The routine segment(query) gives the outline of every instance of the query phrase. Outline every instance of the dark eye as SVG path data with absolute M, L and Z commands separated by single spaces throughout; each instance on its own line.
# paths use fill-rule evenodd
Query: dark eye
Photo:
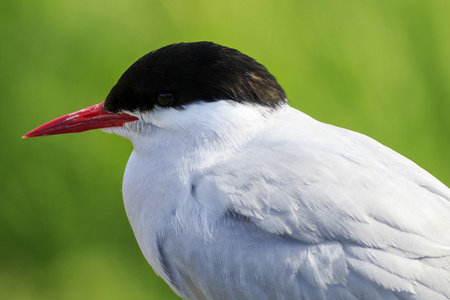
M 172 104 L 174 99 L 173 95 L 168 93 L 162 93 L 158 95 L 157 100 L 158 104 L 161 106 L 168 106 Z

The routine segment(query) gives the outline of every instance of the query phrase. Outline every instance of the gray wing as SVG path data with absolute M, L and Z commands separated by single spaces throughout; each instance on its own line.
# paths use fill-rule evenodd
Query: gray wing
M 196 179 L 196 199 L 201 203 L 223 208 L 226 213 L 217 229 L 215 252 L 232 253 L 225 261 L 239 270 L 234 273 L 224 271 L 223 275 L 239 279 L 231 282 L 247 281 L 252 284 L 241 285 L 249 291 L 241 297 L 231 294 L 223 298 L 248 299 L 264 299 L 271 286 L 275 290 L 268 299 L 450 299 L 450 192 L 448 188 L 412 162 L 364 135 L 316 122 L 313 130 L 302 132 L 292 129 L 290 133 L 272 131 L 249 144 L 246 151 L 214 167 Z M 238 233 L 230 237 L 230 230 Z M 288 141 L 282 136 L 291 136 Z

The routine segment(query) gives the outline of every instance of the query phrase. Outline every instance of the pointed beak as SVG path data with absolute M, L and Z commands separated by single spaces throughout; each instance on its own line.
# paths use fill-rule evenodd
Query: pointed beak
M 44 136 L 69 133 L 81 132 L 94 129 L 112 127 L 120 127 L 124 125 L 124 123 L 138 120 L 138 117 L 123 113 L 116 114 L 107 112 L 103 109 L 104 102 L 91 106 L 69 114 L 60 117 L 44 124 L 36 128 L 22 137 L 25 138 Z

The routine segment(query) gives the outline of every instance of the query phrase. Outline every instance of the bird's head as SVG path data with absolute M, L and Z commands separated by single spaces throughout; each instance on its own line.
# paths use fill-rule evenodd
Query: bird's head
M 58 118 L 43 125 L 26 134 L 25 138 L 67 133 L 80 132 L 100 128 L 116 128 L 133 121 L 150 122 L 154 120 L 160 120 L 160 124 L 164 124 L 164 118 L 168 111 L 180 112 L 192 106 L 225 100 L 232 103 L 258 107 L 270 110 L 274 109 L 286 103 L 286 96 L 282 88 L 264 66 L 260 64 L 250 57 L 236 50 L 209 42 L 194 42 L 169 45 L 149 53 L 138 60 L 124 73 L 103 102 Z M 150 114 L 154 118 L 147 118 Z M 121 134 L 120 130 L 115 132 Z

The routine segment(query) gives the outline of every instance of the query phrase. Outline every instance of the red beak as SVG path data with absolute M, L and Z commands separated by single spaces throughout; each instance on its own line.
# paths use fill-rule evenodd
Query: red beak
M 103 109 L 104 102 L 100 103 L 60 117 L 44 124 L 36 128 L 22 137 L 27 138 L 59 134 L 81 132 L 94 129 L 112 127 L 121 127 L 124 123 L 138 120 L 137 117 L 127 114 L 122 113 L 118 114 L 115 114 L 107 112 Z

